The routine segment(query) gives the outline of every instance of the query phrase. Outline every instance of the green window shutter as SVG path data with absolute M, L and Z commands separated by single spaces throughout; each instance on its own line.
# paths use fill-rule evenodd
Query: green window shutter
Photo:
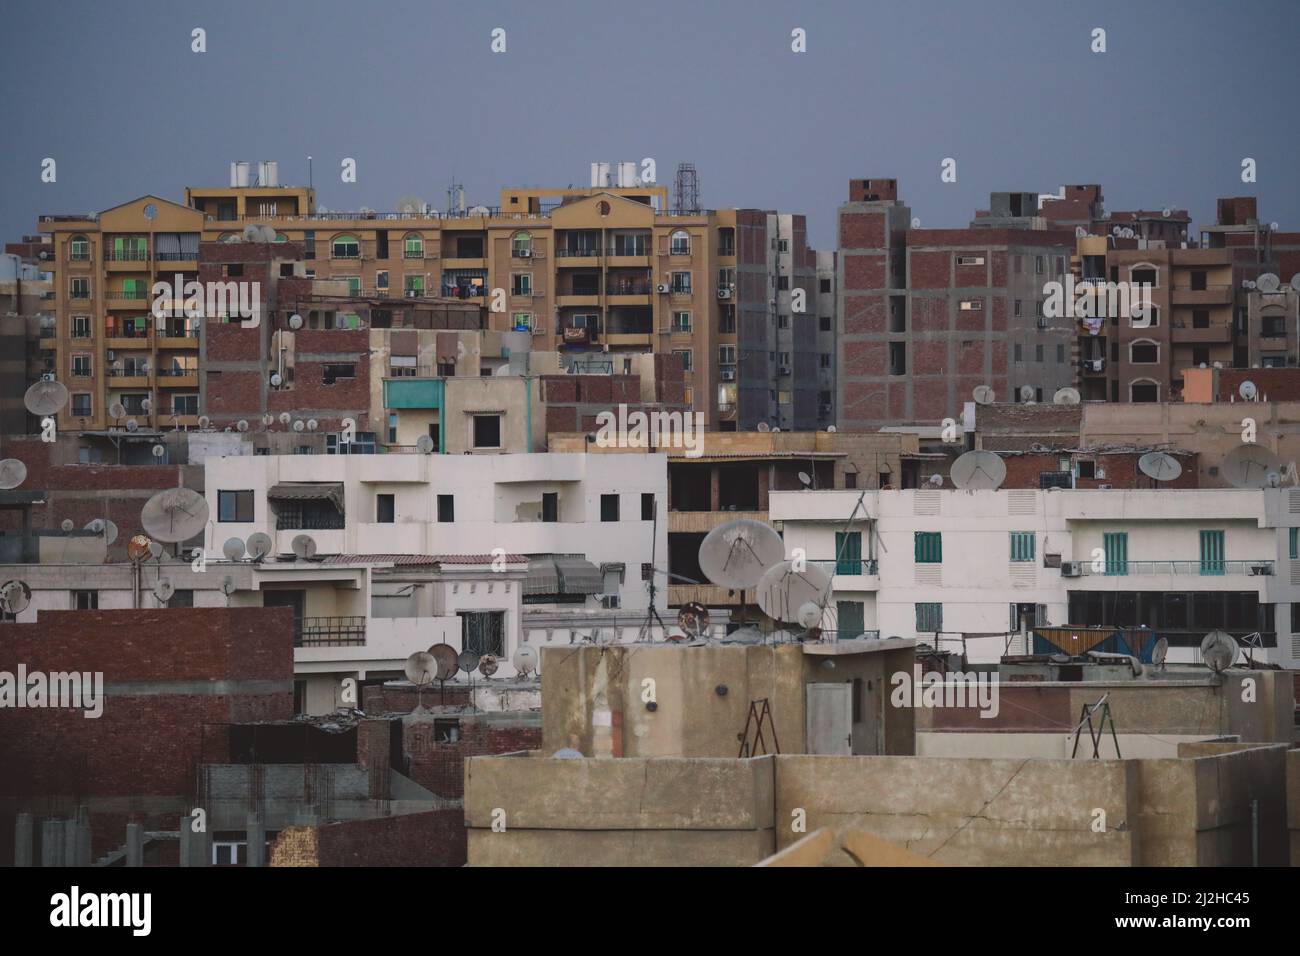
M 915 559 L 917 563 L 942 563 L 942 541 L 940 532 L 916 532 L 915 537 Z
M 1104 534 L 1105 569 L 1103 573 L 1107 576 L 1127 576 L 1127 532 Z
M 864 631 L 864 606 L 862 602 L 846 601 L 838 601 L 837 606 L 837 636 L 841 641 L 860 637 Z
M 1300 558 L 1300 528 L 1289 528 L 1289 557 L 1292 559 Z
M 1011 562 L 1031 562 L 1035 560 L 1035 536 L 1033 532 L 1010 532 L 1010 540 Z
M 347 279 L 349 290 L 349 294 L 353 296 L 359 296 L 360 292 L 360 287 L 361 281 L 360 277 L 350 277 Z
M 835 574 L 862 574 L 861 532 L 836 532 L 836 552 L 837 562 L 835 570 Z
M 1224 531 L 1200 531 L 1201 564 L 1200 571 L 1202 575 L 1223 575 L 1225 571 L 1224 556 L 1225 552 Z
M 915 623 L 917 632 L 940 632 L 943 628 L 942 603 L 916 603 L 915 608 Z
M 114 254 L 115 258 L 120 258 L 125 250 L 125 239 L 122 237 L 115 237 L 113 241 Z

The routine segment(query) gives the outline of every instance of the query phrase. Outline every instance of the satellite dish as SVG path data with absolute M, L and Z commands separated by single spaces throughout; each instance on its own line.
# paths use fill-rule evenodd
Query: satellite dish
M 317 430 L 318 426 L 317 420 L 313 418 L 314 419 L 308 419 L 306 423 L 306 427 L 309 432 L 313 432 Z
M 833 425 L 828 425 L 826 431 L 829 433 L 833 433 L 837 432 L 837 426 Z
M 468 210 L 468 214 L 472 216 L 486 216 L 491 213 L 487 206 L 477 205 L 472 207 Z
M 426 205 L 421 197 L 414 195 L 407 195 L 398 200 L 395 208 L 397 212 L 412 215 L 423 214 Z
M 24 582 L 17 579 L 12 579 L 0 586 L 0 610 L 10 615 L 18 615 L 30 605 L 31 592 L 30 587 Z
M 1206 635 L 1200 646 L 1201 661 L 1216 674 L 1221 673 L 1232 665 L 1237 659 L 1239 652 L 1239 646 L 1229 633 L 1219 630 L 1215 630 Z
M 811 630 L 820 626 L 822 619 L 822 609 L 820 605 L 810 601 L 800 606 L 797 612 L 796 618 L 799 624 L 806 630 Z
M 288 322 L 290 329 L 295 330 L 301 329 L 303 325 L 303 318 L 299 313 L 294 313 L 289 317 Z
M 775 620 L 786 622 L 796 622 L 802 606 L 811 603 L 820 607 L 831 591 L 831 575 L 815 564 L 806 564 L 803 571 L 794 571 L 794 561 L 784 560 L 769 568 L 756 586 L 756 600 L 762 610 Z
M 244 241 L 251 242 L 256 242 L 263 241 L 261 227 L 257 225 L 251 224 L 244 228 L 242 234 Z
M 758 422 L 756 427 L 757 431 L 766 433 L 771 429 L 767 422 Z
M 301 534 L 296 536 L 292 539 L 291 546 L 292 551 L 298 559 L 308 560 L 314 557 L 317 551 L 317 546 L 314 540 L 310 535 Z
M 1162 217 L 1167 218 L 1171 217 L 1171 209 L 1165 207 L 1162 211 Z
M 1001 457 L 990 451 L 977 450 L 964 453 L 955 460 L 950 467 L 949 477 L 955 487 L 966 490 L 995 490 L 1001 486 L 1006 477 L 1006 466 Z
M 1053 403 L 1057 405 L 1076 405 L 1080 403 L 1081 399 L 1079 391 L 1072 387 L 1064 387 L 1057 390 L 1053 396 Z
M 688 602 L 681 607 L 677 619 L 677 624 L 686 635 L 693 639 L 698 639 L 707 635 L 710 624 L 710 615 L 706 606 L 698 602 Z
M 268 427 L 274 424 L 275 419 L 273 415 L 269 413 L 262 415 L 262 422 L 263 426 Z
M 211 419 L 205 415 L 201 415 L 198 419 L 198 424 L 201 429 L 207 429 L 211 423 Z
M 73 531 L 74 525 L 71 519 L 64 519 L 61 523 L 61 528 L 65 533 Z
M 159 443 L 152 446 L 151 449 L 151 454 L 153 457 L 161 459 L 165 456 L 166 452 L 165 446 Z
M 521 675 L 528 675 L 537 671 L 538 663 L 538 653 L 530 644 L 520 644 L 512 656 L 512 663 L 517 673 Z
M 111 418 L 116 419 L 120 419 L 126 415 L 126 411 L 124 405 L 120 402 L 114 402 L 109 405 L 108 411 Z
M 768 568 L 782 561 L 785 553 L 783 540 L 769 524 L 751 519 L 739 519 L 722 523 L 708 533 L 700 545 L 699 562 L 702 571 L 713 584 L 731 589 L 742 590 L 755 586 Z
M 0 460 L 0 490 L 10 490 L 21 486 L 27 477 L 27 469 L 25 464 L 21 459 L 9 458 Z
M 146 397 L 147 398 L 142 399 L 140 404 L 143 413 L 149 413 L 152 409 L 152 400 Z
M 145 504 L 141 513 L 141 524 L 152 539 L 164 542 L 181 542 L 186 541 L 202 533 L 208 521 L 209 511 L 206 499 L 200 494 L 188 488 L 179 487 L 155 493 Z
M 1179 477 L 1182 472 L 1182 465 L 1175 457 L 1163 452 L 1150 452 L 1141 456 L 1138 461 L 1138 468 L 1144 474 L 1158 481 L 1171 481 Z
M 24 396 L 24 404 L 29 412 L 37 416 L 44 416 L 56 414 L 67 403 L 69 394 L 67 388 L 59 382 L 52 380 L 41 380 L 29 387 Z
M 478 667 L 480 660 L 480 655 L 474 651 L 468 650 L 464 650 L 459 654 L 457 659 L 459 668 L 470 675 Z
M 1087 231 L 1084 227 L 1078 226 L 1075 231 L 1076 238 L 1083 238 L 1088 235 Z
M 1271 273 L 1263 273 L 1256 278 L 1256 285 L 1258 290 L 1264 293 L 1273 293 L 1277 292 L 1280 286 L 1280 281 L 1278 275 Z
M 274 387 L 278 388 L 282 384 L 283 378 L 279 372 L 274 372 L 270 377 L 270 384 Z
M 230 537 L 224 544 L 222 549 L 225 557 L 231 561 L 239 561 L 244 557 L 246 548 L 244 540 L 238 537 Z
M 1019 396 L 1023 402 L 1029 402 L 1034 400 L 1036 392 L 1033 386 L 1025 385 L 1019 389 Z
M 808 489 L 812 487 L 813 483 L 811 476 L 807 472 L 800 471 L 797 475 L 798 479 L 804 488 Z
M 482 676 L 489 679 L 496 673 L 499 668 L 499 663 L 496 656 L 489 654 L 481 657 L 479 661 L 479 671 Z
M 127 548 L 128 558 L 135 563 L 141 561 L 150 555 L 150 547 L 152 543 L 146 535 L 139 534 L 134 536 L 128 541 Z
M 151 540 L 148 548 L 150 557 L 157 559 L 161 558 L 164 550 L 163 545 L 158 542 Z
M 555 753 L 551 755 L 553 759 L 584 759 L 584 755 L 577 749 L 569 747 L 559 748 Z
M 458 655 L 454 648 L 445 643 L 439 643 L 429 648 L 429 652 L 436 660 L 436 679 L 444 681 L 454 676 L 459 668 L 459 662 Z
M 1300 292 L 1300 273 L 1297 273 L 1292 276 L 1289 284 L 1294 291 Z
M 1249 401 L 1253 400 L 1258 395 L 1258 389 L 1254 382 L 1249 380 L 1245 380 L 1239 385 L 1238 393 L 1244 400 Z
M 987 385 L 980 385 L 975 388 L 972 393 L 975 402 L 982 405 L 992 404 L 995 399 L 995 392 L 993 388 Z
M 165 578 L 160 578 L 154 586 L 153 592 L 160 604 L 166 604 L 171 598 L 175 591 L 174 586 L 170 580 Z
M 302 420 L 294 420 L 292 427 L 293 431 L 301 433 L 305 430 L 305 422 Z
M 1167 638 L 1159 637 L 1153 647 L 1151 657 L 1154 665 L 1163 669 L 1167 656 L 1169 644 Z
M 1228 452 L 1221 461 L 1220 474 L 1231 485 L 1238 488 L 1264 488 L 1269 487 L 1268 477 L 1270 472 L 1280 471 L 1278 460 L 1270 450 L 1258 444 L 1242 444 Z
M 416 445 L 417 451 L 424 454 L 429 454 L 433 452 L 435 448 L 434 442 L 431 436 L 427 435 L 422 435 L 417 438 Z
M 943 475 L 936 473 L 930 476 L 927 480 L 931 486 L 937 488 L 942 486 L 943 482 Z
M 239 432 L 247 432 L 249 428 L 249 421 L 242 419 L 236 423 L 236 427 Z
M 85 526 L 85 530 L 89 530 L 104 536 L 106 546 L 114 543 L 118 535 L 118 527 L 111 519 L 99 518 L 90 522 Z
M 430 684 L 438 677 L 438 664 L 434 655 L 426 651 L 417 651 L 408 656 L 404 666 L 404 672 L 407 680 L 418 687 Z
M 128 432 L 134 432 L 138 430 L 139 426 L 138 421 L 133 418 L 127 420 L 125 427 Z
M 289 424 L 291 419 L 291 415 L 287 412 L 283 412 L 279 414 L 278 420 L 280 424 L 285 425 Z
M 1256 288 L 1256 283 L 1252 280 L 1247 279 L 1242 282 L 1243 289 L 1252 290 Z
M 260 559 L 269 554 L 273 547 L 273 541 L 269 535 L 263 532 L 256 532 L 247 538 L 247 551 L 250 557 L 256 560 Z

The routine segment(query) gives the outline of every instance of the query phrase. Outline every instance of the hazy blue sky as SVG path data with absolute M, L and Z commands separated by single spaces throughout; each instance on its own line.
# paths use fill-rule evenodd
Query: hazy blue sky
M 1101 182 L 1110 209 L 1183 205 L 1200 224 L 1212 220 L 1215 196 L 1257 194 L 1262 217 L 1300 230 L 1300 122 L 1294 109 L 1300 17 L 1294 0 L 1058 2 L 1053 0 L 776 2 L 772 0 L 572 2 L 387 2 L 228 0 L 222 2 L 6 0 L 0 13 L 0 238 L 35 231 L 37 214 L 98 211 L 150 191 L 180 201 L 186 184 L 225 184 L 230 160 L 279 160 L 281 183 L 305 183 L 311 153 L 320 204 L 336 209 L 393 208 L 398 197 L 413 193 L 441 207 L 452 176 L 465 184 L 469 201 L 495 205 L 501 185 L 587 184 L 590 161 L 656 159 L 660 182 L 670 184 L 677 161 L 695 161 L 708 207 L 753 206 L 806 213 L 815 245 L 833 247 L 834 217 L 851 177 L 892 176 L 924 226 L 963 226 L 993 190 L 1051 191 L 1064 182 Z M 938 165 L 945 156 L 958 159 L 958 183 L 941 184 Z M 1258 184 L 1242 184 L 1239 163 L 1247 155 L 1258 161 Z M 341 158 L 357 159 L 358 183 L 340 183 Z M 42 158 L 57 159 L 57 184 L 39 182 Z M 205 27 L 209 52 L 191 53 L 190 30 Z M 1090 52 L 1090 30 L 1106 28 L 1108 53 Z M 791 53 L 790 31 L 806 29 L 808 53 Z M 508 51 L 492 54 L 489 33 L 506 28 Z

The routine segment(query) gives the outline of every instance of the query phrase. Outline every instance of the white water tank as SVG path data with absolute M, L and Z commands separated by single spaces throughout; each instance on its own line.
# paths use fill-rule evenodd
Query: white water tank
M 620 162 L 618 165 L 618 175 L 617 186 L 625 188 L 633 188 L 640 185 L 637 176 L 637 164 L 634 162 Z
M 250 178 L 250 164 L 247 162 L 231 162 L 231 188 L 248 187 Z

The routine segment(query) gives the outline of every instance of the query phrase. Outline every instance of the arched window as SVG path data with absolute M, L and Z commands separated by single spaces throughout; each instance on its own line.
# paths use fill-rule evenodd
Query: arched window
M 1159 385 L 1156 381 L 1149 379 L 1140 379 L 1130 382 L 1130 403 L 1159 403 Z
M 1156 265 L 1149 263 L 1135 263 L 1129 267 L 1129 283 L 1136 285 L 1149 285 L 1154 288 L 1159 286 L 1159 270 Z
M 1137 339 L 1130 344 L 1130 354 L 1129 359 L 1131 364 L 1155 364 L 1159 362 L 1159 344 L 1152 339 Z
M 690 255 L 690 239 L 687 232 L 679 230 L 673 233 L 670 238 L 670 254 L 675 255 Z
M 331 258 L 360 258 L 360 246 L 359 241 L 356 237 L 349 235 L 340 235 L 333 239 L 331 245 Z
M 81 261 L 90 259 L 90 243 L 88 239 L 85 235 L 75 235 L 70 241 L 69 255 L 72 260 Z
M 424 258 L 424 239 L 419 233 L 411 233 L 406 236 L 404 242 L 404 258 L 420 259 Z
M 512 238 L 512 256 L 516 258 L 530 258 L 532 253 L 532 237 L 530 232 L 526 231 L 521 231 L 514 234 Z

